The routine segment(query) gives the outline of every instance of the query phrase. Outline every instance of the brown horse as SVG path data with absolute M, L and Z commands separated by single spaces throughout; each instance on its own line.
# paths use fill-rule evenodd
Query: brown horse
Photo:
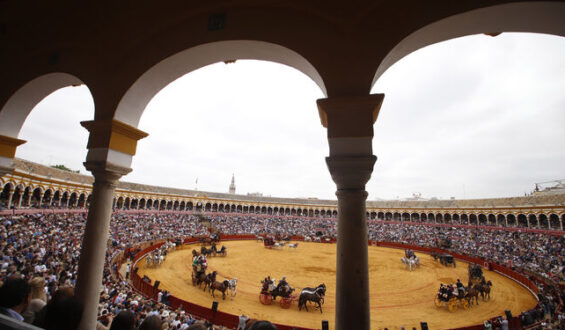
M 193 286 L 194 286 L 198 285 L 200 288 L 200 284 L 205 282 L 207 276 L 204 271 L 200 272 L 193 272 L 192 275 L 192 280 Z
M 226 300 L 225 299 L 226 294 L 225 293 L 228 288 L 229 288 L 229 284 L 230 284 L 228 280 L 225 280 L 222 282 L 215 281 L 210 284 L 209 289 L 209 293 L 211 290 L 211 294 L 215 299 L 214 291 L 217 290 L 221 292 L 222 292 L 222 299 Z
M 467 291 L 466 297 L 468 300 L 470 305 L 472 305 L 473 298 L 474 298 L 477 305 L 478 305 L 478 297 L 480 292 L 476 285 L 474 286 L 473 287 L 472 285 L 467 288 L 466 289 L 466 293 Z
M 208 289 L 210 285 L 216 281 L 216 279 L 217 271 L 213 271 L 212 273 L 207 274 L 205 279 L 204 280 L 205 285 L 204 290 L 205 291 L 207 287 Z
M 485 283 L 484 282 L 477 285 L 477 287 L 480 293 L 483 300 L 483 301 L 487 301 L 490 300 L 490 294 L 492 283 L 490 280 Z

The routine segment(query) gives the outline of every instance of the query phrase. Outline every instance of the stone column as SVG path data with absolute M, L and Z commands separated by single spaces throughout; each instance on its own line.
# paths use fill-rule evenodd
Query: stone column
M 39 205 L 38 205 L 40 209 L 42 207 L 43 203 L 43 201 L 47 193 L 47 191 L 44 191 L 41 195 L 40 193 Z
M 85 167 L 93 173 L 94 179 L 92 194 L 92 198 L 89 209 L 81 251 L 76 289 L 76 296 L 81 300 L 84 305 L 84 310 L 80 325 L 80 330 L 95 329 L 97 310 L 101 288 L 107 243 L 109 232 L 109 227 L 112 211 L 112 201 L 117 182 L 120 177 L 132 170 L 124 168 L 85 163 Z
M 369 280 L 368 267 L 368 238 L 365 203 L 368 195 L 364 187 L 370 177 L 376 158 L 375 156 L 366 156 L 364 157 L 327 157 L 326 161 L 333 179 L 337 186 L 338 210 L 338 226 L 336 282 L 336 318 L 335 323 L 336 329 L 370 329 L 370 322 Z
M 31 201 L 33 196 L 34 190 L 30 188 L 28 192 L 28 197 L 27 199 L 26 206 L 31 207 Z M 23 197 L 23 193 L 22 196 L 20 199 L 20 201 Z M 20 207 L 20 205 L 17 206 Z
M 18 193 L 17 203 L 16 207 L 19 208 L 21 207 L 21 205 L 25 191 L 26 190 L 19 190 Z
M 322 99 L 317 101 L 322 125 L 328 128 L 328 140 L 331 154 L 326 159 L 327 166 L 337 187 L 338 209 L 338 230 L 336 272 L 336 306 L 335 329 L 370 329 L 370 316 L 367 224 L 365 203 L 368 195 L 364 188 L 371 175 L 376 158 L 372 153 L 373 124 L 377 117 L 384 94 L 366 96 Z
M 7 208 L 10 209 L 11 207 L 13 197 L 15 190 L 10 189 L 8 193 Z

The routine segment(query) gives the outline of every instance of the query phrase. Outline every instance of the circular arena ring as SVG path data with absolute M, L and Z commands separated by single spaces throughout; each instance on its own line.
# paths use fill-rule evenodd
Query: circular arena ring
M 218 271 L 217 282 L 237 277 L 237 294 L 233 297 L 228 294 L 224 301 L 218 293 L 215 298 L 201 287 L 193 286 L 191 278 L 192 249 L 200 250 L 200 244 L 185 244 L 183 248 L 169 253 L 162 266 L 147 268 L 143 256 L 137 262 L 138 272 L 134 277 L 134 285 L 147 295 L 156 294 L 150 284 L 140 281 L 140 277 L 147 276 L 154 282 L 160 281 L 159 289 L 167 290 L 174 296 L 170 303 L 175 307 L 183 301 L 191 303 L 184 308 L 196 315 L 231 324 L 237 319 L 237 315 L 244 314 L 257 319 L 266 319 L 276 324 L 307 328 L 320 328 L 321 320 L 329 320 L 331 329 L 335 316 L 335 282 L 336 244 L 301 242 L 297 249 L 265 249 L 261 243 L 250 237 L 249 240 L 222 241 L 229 252 L 228 257 L 208 257 L 208 272 Z M 447 308 L 437 307 L 434 302 L 440 283 L 454 283 L 459 279 L 466 284 L 468 280 L 468 263 L 458 260 L 457 267 L 445 267 L 429 255 L 417 250 L 425 248 L 412 247 L 421 260 L 421 266 L 412 271 L 406 270 L 400 259 L 405 255 L 401 244 L 385 243 L 389 247 L 369 246 L 371 329 L 420 327 L 420 322 L 427 322 L 431 329 L 457 328 L 481 324 L 485 320 L 504 314 L 504 310 L 510 310 L 514 316 L 534 307 L 537 301 L 532 292 L 523 285 L 497 272 L 484 270 L 485 277 L 493 283 L 490 301 L 479 299 L 479 303 L 450 313 Z M 322 283 L 326 284 L 327 290 L 321 314 L 313 305 L 308 305 L 308 311 L 299 311 L 297 301 L 292 301 L 288 309 L 281 308 L 280 297 L 269 304 L 262 303 L 259 298 L 262 280 L 268 275 L 278 280 L 284 276 L 298 295 L 303 287 L 315 287 Z M 210 309 L 214 300 L 219 302 L 217 315 L 212 313 Z M 516 279 L 520 274 L 513 274 Z M 522 276 L 521 281 L 528 281 Z M 459 260 L 463 257 L 455 255 Z

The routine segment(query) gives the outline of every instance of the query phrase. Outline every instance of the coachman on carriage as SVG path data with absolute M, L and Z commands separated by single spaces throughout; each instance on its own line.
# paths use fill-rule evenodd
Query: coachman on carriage
M 275 240 L 274 236 L 270 235 L 267 235 L 263 240 L 264 243 L 264 247 L 268 248 L 272 248 L 275 244 Z
M 442 283 L 434 300 L 436 307 L 446 306 L 450 312 L 455 312 L 460 306 L 464 309 L 469 308 L 469 302 L 466 291 L 460 281 L 458 279 L 458 283 L 454 285 L 452 284 L 446 285 Z
M 207 268 L 207 261 L 206 256 L 202 254 L 195 250 L 192 251 L 193 257 L 192 261 L 193 273 L 192 275 L 193 285 L 197 285 L 199 286 L 204 280 L 206 276 L 205 272 Z
M 284 276 L 275 287 L 275 279 L 271 279 L 269 275 L 262 282 L 261 280 L 262 285 L 261 292 L 259 297 L 261 304 L 268 305 L 279 296 L 281 297 L 280 306 L 285 309 L 289 308 L 292 302 L 297 298 L 296 295 L 291 295 L 295 288 L 291 288 Z
M 483 272 L 481 266 L 477 264 L 469 264 L 468 269 L 469 274 L 468 274 L 470 282 L 474 285 L 476 285 L 482 282 L 484 278 L 483 276 Z

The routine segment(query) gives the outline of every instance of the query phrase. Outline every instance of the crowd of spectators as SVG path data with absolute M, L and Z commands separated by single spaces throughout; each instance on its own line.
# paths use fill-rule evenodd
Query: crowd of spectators
M 31 301 L 24 310 L 0 298 L 0 312 L 4 314 L 15 312 L 28 322 L 50 329 L 72 328 L 71 323 L 81 320 L 70 316 L 80 314 L 81 306 L 72 295 L 76 281 L 81 242 L 86 220 L 85 214 L 31 214 L 27 215 L 0 217 L 0 265 L 2 289 L 10 288 L 17 279 L 23 280 L 30 295 Z M 132 328 L 151 329 L 147 324 L 152 324 L 160 329 L 186 329 L 192 326 L 207 326 L 204 321 L 195 319 L 181 308 L 174 310 L 168 306 L 166 295 L 160 295 L 157 301 L 143 297 L 132 288 L 126 280 L 115 276 L 117 269 L 112 269 L 111 261 L 116 254 L 144 242 L 173 238 L 178 239 L 207 234 L 207 226 L 202 222 L 202 217 L 188 214 L 116 213 L 112 218 L 99 309 L 99 329 L 116 328 L 118 324 L 131 324 Z M 438 238 L 450 238 L 453 251 L 497 262 L 526 274 L 538 274 L 549 283 L 565 283 L 565 237 L 538 233 L 507 231 L 500 229 L 480 229 L 473 227 L 438 227 L 430 225 L 398 224 L 379 221 L 368 221 L 369 240 L 407 243 L 422 246 L 435 246 Z M 222 213 L 208 216 L 206 220 L 223 234 L 251 234 L 274 233 L 284 236 L 289 235 L 312 236 L 322 235 L 336 237 L 337 223 L 335 219 L 316 219 L 285 216 L 260 216 Z M 562 316 L 563 310 L 555 311 L 565 297 L 558 285 L 540 285 L 540 303 L 531 319 L 556 314 Z M 54 318 L 49 313 L 65 315 L 70 324 L 53 326 Z

